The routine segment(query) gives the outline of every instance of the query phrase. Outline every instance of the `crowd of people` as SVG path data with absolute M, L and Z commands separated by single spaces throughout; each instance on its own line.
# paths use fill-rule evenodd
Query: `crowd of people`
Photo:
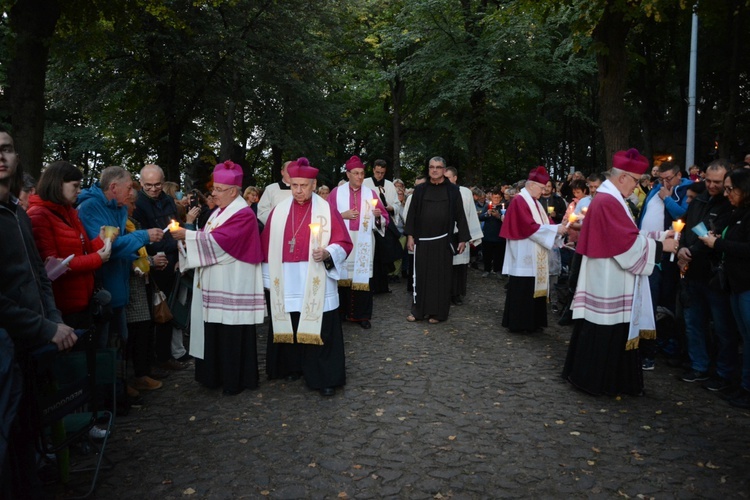
M 159 391 L 170 372 L 194 368 L 196 382 L 231 396 L 260 385 L 256 327 L 268 321 L 265 368 L 268 379 L 301 380 L 327 398 L 346 383 L 343 322 L 371 330 L 375 297 L 404 279 L 409 298 L 407 321 L 447 322 L 452 306 L 461 306 L 466 297 L 469 268 L 477 269 L 482 279 L 505 280 L 506 297 L 501 325 L 513 333 L 532 334 L 547 326 L 549 302 L 561 325 L 574 324 L 562 378 L 592 395 L 643 394 L 643 370 L 654 370 L 658 359 L 685 364 L 684 382 L 700 382 L 735 406 L 750 409 L 750 354 L 740 348 L 750 343 L 750 282 L 746 260 L 750 255 L 750 170 L 719 161 L 686 173 L 674 162 L 664 162 L 649 171 L 650 162 L 634 149 L 616 153 L 611 170 L 586 176 L 578 171 L 556 182 L 544 166 L 536 167 L 520 182 L 486 189 L 459 185 L 459 172 L 437 155 L 408 190 L 403 180 L 387 180 L 387 162 L 375 160 L 370 178 L 363 160 L 353 155 L 343 166 L 345 178 L 332 188 L 316 184 L 319 172 L 305 157 L 282 164 L 281 180 L 263 188 L 245 187 L 243 167 L 229 160 L 215 165 L 209 191 L 193 189 L 183 193 L 156 164 L 143 166 L 136 182 L 124 167 L 106 167 L 92 186 L 82 190 L 82 171 L 64 160 L 46 165 L 38 182 L 21 173 L 11 134 L 0 129 L 0 220 L 4 236 L 0 326 L 2 431 L 0 493 L 12 492 L 14 487 L 35 488 L 33 447 L 35 432 L 27 415 L 33 406 L 22 376 L 31 349 L 52 341 L 60 351 L 79 348 L 74 331 L 95 329 L 97 347 L 118 346 L 128 376 L 121 399 L 135 405 L 145 391 Z M 163 318 L 155 297 L 175 294 L 187 277 L 188 313 L 182 318 Z M 64 272 L 50 281 L 46 270 L 64 263 Z

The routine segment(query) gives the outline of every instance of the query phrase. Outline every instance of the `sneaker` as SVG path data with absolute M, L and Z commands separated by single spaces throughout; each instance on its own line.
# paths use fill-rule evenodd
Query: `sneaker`
M 95 426 L 91 428 L 89 432 L 89 436 L 93 439 L 103 439 L 108 436 L 109 432 L 105 429 Z
M 135 379 L 134 382 L 134 387 L 138 390 L 143 390 L 147 391 L 154 390 L 161 388 L 163 384 L 159 381 L 153 379 L 147 376 L 143 376 Z
M 750 409 L 750 391 L 744 388 L 739 391 L 738 395 L 732 398 L 727 400 L 730 405 L 740 408 L 746 409 Z
M 655 363 L 654 359 L 646 358 L 645 357 L 642 361 L 642 370 L 645 371 L 653 371 L 655 367 Z
M 680 378 L 683 381 L 691 383 L 698 381 L 705 381 L 709 379 L 707 372 L 703 372 L 691 369 L 685 372 Z
M 485 278 L 489 277 L 490 273 L 488 272 L 484 272 L 481 277 L 484 278 Z
M 714 392 L 721 392 L 726 390 L 732 387 L 733 385 L 731 381 L 722 377 L 716 376 L 709 379 L 709 381 L 703 386 L 708 390 Z

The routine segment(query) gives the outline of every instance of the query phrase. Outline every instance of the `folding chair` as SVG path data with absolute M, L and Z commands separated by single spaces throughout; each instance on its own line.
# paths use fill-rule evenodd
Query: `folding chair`
M 101 408 L 99 387 L 112 391 L 112 401 L 116 400 L 115 383 L 116 362 L 114 349 L 97 350 L 94 338 L 95 330 L 76 332 L 79 336 L 78 344 L 83 346 L 83 351 L 59 353 L 53 345 L 38 349 L 33 355 L 34 375 L 31 380 L 37 399 L 37 427 L 40 431 L 39 438 L 40 460 L 49 460 L 54 456 L 57 462 L 58 480 L 73 494 L 69 498 L 88 498 L 94 491 L 100 470 L 112 468 L 112 462 L 105 458 L 105 449 L 114 421 L 114 412 Z M 86 472 L 93 472 L 87 492 L 77 494 L 78 480 L 74 486 L 70 475 Z M 99 442 L 90 436 L 90 431 L 96 425 L 103 427 L 106 431 L 105 437 Z M 85 456 L 71 457 L 73 450 L 92 450 Z

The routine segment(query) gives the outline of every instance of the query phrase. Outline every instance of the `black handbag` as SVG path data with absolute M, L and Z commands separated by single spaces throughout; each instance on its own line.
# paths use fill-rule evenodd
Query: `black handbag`
M 109 322 L 112 317 L 113 313 L 111 305 L 112 296 L 105 288 L 97 288 L 94 292 L 89 304 L 90 311 L 93 318 L 97 324 L 101 324 Z

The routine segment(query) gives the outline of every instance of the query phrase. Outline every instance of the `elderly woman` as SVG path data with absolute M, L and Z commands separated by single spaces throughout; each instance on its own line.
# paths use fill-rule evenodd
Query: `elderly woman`
M 737 391 L 728 395 L 727 400 L 733 406 L 750 409 L 750 347 L 750 286 L 750 268 L 747 264 L 750 260 L 750 170 L 742 168 L 731 171 L 724 179 L 724 192 L 734 209 L 726 229 L 721 235 L 710 233 L 706 236 L 700 238 L 708 247 L 714 248 L 723 253 L 723 265 L 733 314 L 743 341 L 743 356 L 741 386 Z
M 95 272 L 110 258 L 111 248 L 109 243 L 105 244 L 104 227 L 97 238 L 90 240 L 73 206 L 81 190 L 82 172 L 70 163 L 63 161 L 56 161 L 47 166 L 37 185 L 36 194 L 30 196 L 28 214 L 31 219 L 35 241 L 42 259 L 64 259 L 73 254 L 73 258 L 68 265 L 70 270 L 55 280 L 52 284 L 56 305 L 63 315 L 64 324 L 81 329 L 90 327 L 93 322 L 90 309 L 90 302 L 94 291 L 95 281 Z

